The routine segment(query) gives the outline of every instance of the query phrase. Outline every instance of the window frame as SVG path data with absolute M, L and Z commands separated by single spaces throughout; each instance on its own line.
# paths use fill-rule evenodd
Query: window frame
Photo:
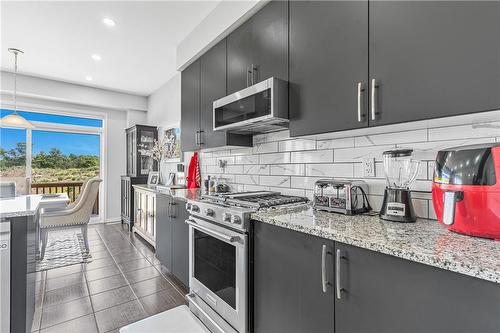
M 90 223 L 104 223 L 107 215 L 107 201 L 106 196 L 108 183 L 107 180 L 107 163 L 106 159 L 107 153 L 106 147 L 107 139 L 107 134 L 108 114 L 92 110 L 89 110 L 82 114 L 82 110 L 74 110 L 66 108 L 23 104 L 18 103 L 17 110 L 34 113 L 40 113 L 74 117 L 92 119 L 98 119 L 102 121 L 102 127 L 83 126 L 67 124 L 33 121 L 30 122 L 35 126 L 34 130 L 61 132 L 84 134 L 95 134 L 99 135 L 100 147 L 99 164 L 99 172 L 103 181 L 103 185 L 100 192 L 99 199 L 99 215 L 91 219 Z M 28 128 L 26 131 L 26 146 L 31 148 L 26 150 L 26 176 L 29 188 L 31 188 L 32 174 L 32 129 Z M 2 103 L 1 109 L 14 110 L 14 105 L 10 103 Z M 14 127 L 9 127 L 5 126 L 5 128 L 16 128 Z

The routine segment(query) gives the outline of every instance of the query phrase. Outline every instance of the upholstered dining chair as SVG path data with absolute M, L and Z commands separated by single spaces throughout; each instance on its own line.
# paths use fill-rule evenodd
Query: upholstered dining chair
M 88 225 L 96 198 L 99 190 L 99 186 L 102 181 L 99 177 L 95 177 L 88 180 L 77 200 L 76 204 L 67 206 L 66 208 L 62 210 L 42 212 L 40 214 L 40 228 L 42 247 L 40 255 L 40 259 L 44 258 L 48 237 L 48 232 L 51 230 L 56 230 L 70 228 L 81 228 L 87 253 L 89 252 L 88 235 Z

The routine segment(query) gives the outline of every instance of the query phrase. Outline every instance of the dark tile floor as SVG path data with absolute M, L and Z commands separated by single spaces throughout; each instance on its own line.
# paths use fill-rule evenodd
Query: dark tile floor
M 128 232 L 127 226 L 119 224 L 107 224 L 89 227 L 89 240 L 93 261 L 87 264 L 73 265 L 37 273 L 36 300 L 36 309 L 32 332 L 47 333 L 63 332 L 68 333 L 118 332 L 119 328 L 136 321 L 185 303 L 184 296 L 188 291 L 160 268 L 160 263 L 154 253 L 154 249 L 138 237 Z

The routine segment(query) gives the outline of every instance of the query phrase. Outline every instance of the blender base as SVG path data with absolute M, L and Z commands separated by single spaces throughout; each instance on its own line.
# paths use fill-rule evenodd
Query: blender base
M 412 223 L 416 221 L 416 217 L 412 202 L 411 196 L 411 192 L 407 189 L 398 189 L 386 187 L 384 194 L 384 198 L 382 206 L 379 215 L 381 219 L 389 221 L 405 223 Z

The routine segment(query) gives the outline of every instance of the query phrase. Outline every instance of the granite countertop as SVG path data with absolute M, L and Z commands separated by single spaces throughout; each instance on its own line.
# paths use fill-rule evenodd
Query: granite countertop
M 436 267 L 490 281 L 500 283 L 500 242 L 457 234 L 449 231 L 436 221 L 420 219 L 415 223 L 399 223 L 384 221 L 377 216 L 361 215 L 350 216 L 314 210 L 309 204 L 292 207 L 264 209 L 252 214 L 252 219 L 344 243 Z
M 185 201 L 190 200 L 198 200 L 201 194 L 201 189 L 172 188 L 168 188 L 161 186 L 163 187 L 158 188 L 154 186 L 143 184 L 145 185 L 133 185 L 133 187 L 139 189 L 149 191 L 155 193 L 168 195 Z
M 9 198 L 4 198 L 0 199 L 0 219 L 6 219 L 16 217 L 31 216 L 35 215 L 42 199 L 42 195 L 25 195 Z
M 35 195 L 25 195 L 8 198 L 4 198 L 0 199 L 0 219 L 4 220 L 10 218 L 17 217 L 34 216 L 40 208 L 56 208 L 65 207 L 70 201 L 68 195 L 65 193 L 61 193 L 57 195 L 45 195 L 41 194 Z

